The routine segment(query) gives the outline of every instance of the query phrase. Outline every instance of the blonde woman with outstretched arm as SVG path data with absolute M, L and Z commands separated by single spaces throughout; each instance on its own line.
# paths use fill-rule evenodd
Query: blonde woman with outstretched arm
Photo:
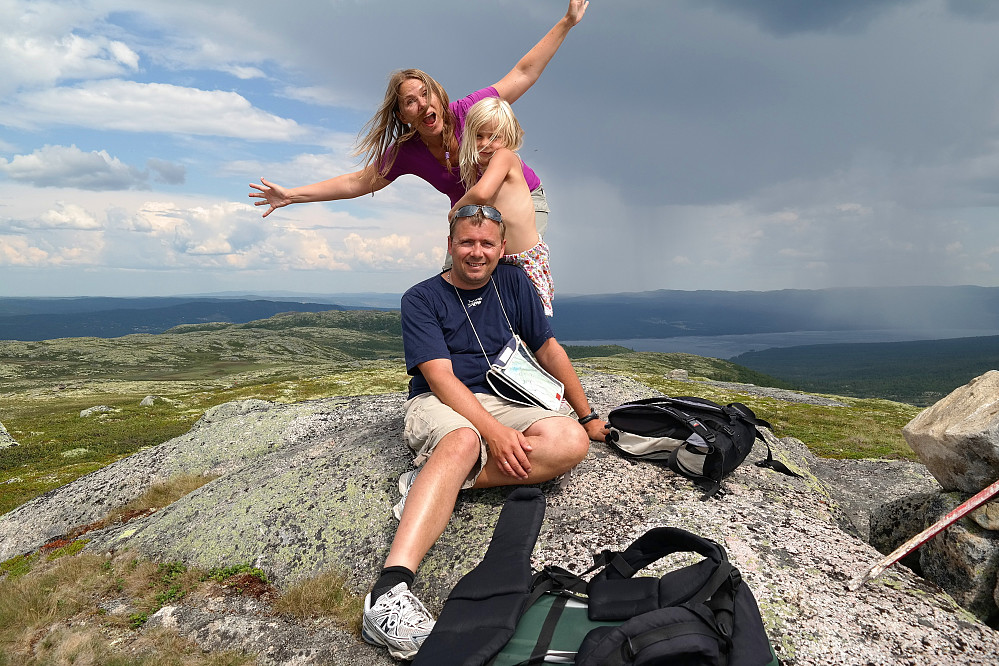
M 364 156 L 363 167 L 357 171 L 305 186 L 285 188 L 263 178 L 260 184 L 249 184 L 255 190 L 249 194 L 257 206 L 267 206 L 263 217 L 288 204 L 351 199 L 381 190 L 402 174 L 413 174 L 423 179 L 448 196 L 452 207 L 466 192 L 458 168 L 458 150 L 465 116 L 474 102 L 494 96 L 513 104 L 536 82 L 571 30 L 583 18 L 589 0 L 570 0 L 566 13 L 544 37 L 500 81 L 451 103 L 446 91 L 435 79 L 418 69 L 399 70 L 391 75 L 383 102 L 377 112 L 364 128 L 356 153 Z M 543 234 L 547 225 L 548 209 L 540 179 L 528 165 L 523 164 L 523 173 L 534 200 L 537 232 Z

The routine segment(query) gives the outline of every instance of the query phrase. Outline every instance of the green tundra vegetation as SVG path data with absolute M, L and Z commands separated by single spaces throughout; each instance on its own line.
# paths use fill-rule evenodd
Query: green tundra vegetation
M 228 401 L 253 398 L 286 403 L 330 396 L 375 394 L 405 390 L 408 379 L 402 358 L 399 312 L 333 311 L 317 313 L 290 313 L 244 324 L 182 325 L 159 335 L 140 334 L 114 338 L 67 338 L 34 342 L 0 341 L 0 420 L 19 445 L 0 450 L 0 513 L 140 449 L 160 443 L 187 431 L 206 409 Z M 839 398 L 846 407 L 822 407 L 753 396 L 734 388 L 666 379 L 670 369 L 686 369 L 692 378 L 787 388 L 787 383 L 724 360 L 674 353 L 634 352 L 621 347 L 570 347 L 568 351 L 581 372 L 592 370 L 632 377 L 670 395 L 697 395 L 721 402 L 743 401 L 776 426 L 778 436 L 796 436 L 820 456 L 912 458 L 899 430 L 920 410 L 910 405 L 875 399 Z M 79 413 L 96 405 L 111 408 L 83 419 Z M 156 396 L 152 406 L 139 406 L 144 397 Z

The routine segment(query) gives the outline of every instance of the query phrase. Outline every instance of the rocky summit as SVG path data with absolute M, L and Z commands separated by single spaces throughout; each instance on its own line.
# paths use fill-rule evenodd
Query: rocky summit
M 999 651 L 999 634 L 960 607 L 937 586 L 897 565 L 853 593 L 846 586 L 883 556 L 865 541 L 871 508 L 896 498 L 940 489 L 921 464 L 884 461 L 825 461 L 815 458 L 799 440 L 786 436 L 772 453 L 803 477 L 795 479 L 751 464 L 767 455 L 762 445 L 723 483 L 724 495 L 700 502 L 701 490 L 658 463 L 625 460 L 597 442 L 566 484 L 541 484 L 548 502 L 545 520 L 532 558 L 535 565 L 554 564 L 581 572 L 590 565 L 592 552 L 622 548 L 652 527 L 678 526 L 722 543 L 757 597 L 770 639 L 782 664 L 903 665 L 993 664 Z M 125 458 L 0 516 L 0 561 L 28 551 L 99 519 L 143 493 L 153 483 L 183 473 L 219 477 L 153 514 L 89 533 L 87 549 L 94 552 L 130 550 L 160 561 L 179 561 L 208 568 L 244 563 L 262 568 L 280 589 L 328 570 L 342 571 L 355 591 L 365 593 L 382 564 L 397 524 L 390 509 L 398 499 L 397 479 L 412 463 L 402 436 L 402 393 L 282 404 L 251 400 L 225 404 L 208 411 L 188 433 Z M 358 636 L 323 621 L 302 622 L 275 614 L 263 600 L 199 597 L 163 607 L 143 628 L 171 627 L 207 648 L 253 651 L 261 664 L 392 664 L 385 651 L 364 644 Z M 414 590 L 437 613 L 453 585 L 482 559 L 508 489 L 462 492 L 450 524 L 421 567 Z M 614 375 L 589 373 L 582 380 L 593 405 L 603 414 L 622 402 L 655 394 L 648 387 Z M 661 575 L 669 563 L 659 563 L 647 573 Z

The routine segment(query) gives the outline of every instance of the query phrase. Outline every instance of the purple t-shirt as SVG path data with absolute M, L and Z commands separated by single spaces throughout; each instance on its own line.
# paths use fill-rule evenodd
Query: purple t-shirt
M 454 375 L 474 393 L 494 393 L 484 378 L 490 363 L 483 354 L 483 347 L 490 360 L 496 356 L 511 336 L 511 331 L 491 282 L 476 290 L 457 290 L 438 274 L 408 289 L 402 298 L 401 307 L 402 333 L 407 370 L 412 376 L 409 398 L 430 391 L 430 387 L 417 366 L 429 360 L 450 358 Z M 492 275 L 512 326 L 528 347 L 535 352 L 554 334 L 533 285 L 521 268 L 500 263 Z M 458 293 L 463 298 L 468 315 L 458 299 Z M 469 316 L 475 325 L 475 334 L 469 323 Z
M 461 181 L 457 155 L 452 155 L 453 168 L 449 171 L 436 160 L 426 146 L 416 135 L 397 146 L 398 153 L 392 167 L 384 177 L 391 182 L 401 175 L 410 174 L 418 176 L 449 197 L 452 207 L 465 193 L 465 188 Z M 457 118 L 455 137 L 460 142 L 466 115 L 473 104 L 482 99 L 499 96 L 498 92 L 490 86 L 449 104 L 449 108 Z M 540 184 L 540 178 L 522 160 L 523 172 L 529 189 L 533 192 Z

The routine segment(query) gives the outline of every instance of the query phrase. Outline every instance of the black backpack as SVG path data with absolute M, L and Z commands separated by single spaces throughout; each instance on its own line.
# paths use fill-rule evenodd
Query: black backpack
M 500 666 L 543 663 L 546 656 L 583 666 L 663 665 L 668 666 L 770 666 L 778 663 L 769 643 L 755 598 L 719 544 L 679 528 L 662 527 L 649 530 L 622 552 L 604 551 L 594 557 L 595 566 L 579 576 L 558 567 L 548 567 L 537 573 L 527 612 L 539 606 L 547 611 L 531 619 L 526 612 L 507 646 L 489 664 Z M 704 557 L 700 561 L 666 573 L 660 578 L 634 575 L 653 562 L 675 553 L 693 553 Z M 586 631 L 573 657 L 571 642 L 582 630 Z M 600 568 L 588 583 L 579 577 Z M 569 604 L 586 610 L 568 615 Z
M 530 557 L 544 513 L 544 497 L 537 488 L 519 488 L 512 493 L 505 504 L 483 562 L 461 579 L 449 596 L 434 629 L 417 654 L 414 666 L 445 664 L 508 666 L 551 662 L 589 666 L 777 666 L 753 593 L 719 544 L 678 528 L 660 527 L 648 531 L 622 552 L 604 551 L 594 556 L 595 566 L 579 575 L 552 565 L 530 575 Z M 701 560 L 656 577 L 634 577 L 641 569 L 670 554 L 687 552 L 699 555 Z M 589 582 L 581 577 L 599 569 Z
M 750 453 L 757 438 L 767 443 L 768 457 L 756 464 L 796 477 L 800 476 L 773 458 L 769 444 L 756 426 L 772 428 L 768 422 L 758 418 L 748 406 L 735 402 L 724 406 L 707 399 L 695 397 L 656 397 L 633 401 L 612 409 L 607 417 L 611 429 L 605 441 L 625 457 L 639 459 L 664 460 L 671 470 L 695 481 L 706 493 L 701 499 L 708 499 L 718 493 L 722 479 L 740 465 Z

